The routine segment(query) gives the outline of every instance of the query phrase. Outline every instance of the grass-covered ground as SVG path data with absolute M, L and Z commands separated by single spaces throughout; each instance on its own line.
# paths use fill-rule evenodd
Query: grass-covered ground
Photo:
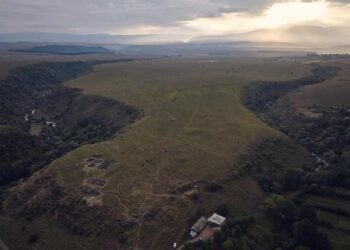
M 322 83 L 314 85 L 307 86 L 292 94 L 290 97 L 293 105 L 300 109 L 306 109 L 312 107 L 313 105 L 328 106 L 341 106 L 350 107 L 350 100 L 349 96 L 350 92 L 350 86 L 349 82 L 350 72 L 350 60 L 339 60 L 337 61 L 327 62 L 323 62 L 324 65 L 330 65 L 339 67 L 340 69 L 338 76 Z
M 101 189 L 102 195 L 98 201 L 112 211 L 110 216 L 121 221 L 132 221 L 136 224 L 128 231 L 121 235 L 114 232 L 103 233 L 93 241 L 73 236 L 68 232 L 52 222 L 53 216 L 46 215 L 29 223 L 17 220 L 13 226 L 1 231 L 0 237 L 11 246 L 17 247 L 34 232 L 41 237 L 35 244 L 37 248 L 46 249 L 61 249 L 74 244 L 87 248 L 95 248 L 100 244 L 107 246 L 117 246 L 121 240 L 124 248 L 167 249 L 175 242 L 182 242 L 192 219 L 197 219 L 196 214 L 210 215 L 218 205 L 225 203 L 233 216 L 247 214 L 255 208 L 265 196 L 255 181 L 247 177 L 239 177 L 238 173 L 241 157 L 248 154 L 252 146 L 267 139 L 284 137 L 279 133 L 265 124 L 241 104 L 241 90 L 243 86 L 259 80 L 285 80 L 299 78 L 309 73 L 310 66 L 268 59 L 248 59 L 216 60 L 182 59 L 178 58 L 140 61 L 118 64 L 108 64 L 96 67 L 93 73 L 67 83 L 67 86 L 82 89 L 85 94 L 99 95 L 116 99 L 144 111 L 144 116 L 124 132 L 103 143 L 82 146 L 52 163 L 46 170 L 27 181 L 22 187 L 33 185 L 38 176 L 57 176 L 66 193 L 75 194 L 77 190 L 83 186 L 86 178 L 99 177 L 109 182 Z M 105 171 L 87 172 L 84 166 L 84 160 L 92 155 L 96 155 L 114 162 Z M 202 184 L 212 180 L 223 184 L 223 188 L 215 193 L 205 191 Z M 25 224 L 31 230 L 23 230 L 22 241 L 15 242 L 11 235 Z M 185 192 L 199 190 L 199 196 L 195 200 Z M 82 212 L 81 217 L 90 215 Z

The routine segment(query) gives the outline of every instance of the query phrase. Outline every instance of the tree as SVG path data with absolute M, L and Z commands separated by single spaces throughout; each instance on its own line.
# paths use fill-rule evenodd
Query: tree
M 317 229 L 312 223 L 309 219 L 303 219 L 302 221 L 298 222 L 294 225 L 294 228 L 293 233 L 296 240 L 299 244 L 304 245 L 308 247 L 313 250 L 327 250 L 331 249 L 330 243 L 328 237 L 324 234 L 318 231 Z
M 284 226 L 282 227 L 289 226 L 296 218 L 298 209 L 294 202 L 288 199 L 281 195 L 278 195 L 274 194 L 267 197 L 264 203 L 265 204 L 266 212 L 269 217 L 273 219 L 274 223 L 278 226 Z
M 288 190 L 293 190 L 297 189 L 300 184 L 302 183 L 304 174 L 305 174 L 303 170 L 302 169 L 298 169 L 291 168 L 287 169 L 286 169 L 283 174 L 283 178 L 282 181 L 285 189 Z
M 229 215 L 229 211 L 225 203 L 221 203 L 223 204 L 218 205 L 216 209 L 217 213 L 225 217 L 227 217 Z
M 222 189 L 222 185 L 215 182 L 210 182 L 206 184 L 205 187 L 206 190 L 212 192 L 216 192 Z
M 194 191 L 193 191 L 191 195 L 191 199 L 194 201 L 195 201 L 199 200 L 200 196 L 198 190 Z
M 214 234 L 214 242 L 217 244 L 221 244 L 225 238 L 225 236 L 223 232 L 222 231 L 221 229 L 220 231 L 216 231 Z
M 34 233 L 33 235 L 32 233 L 28 241 L 29 244 L 34 244 L 39 240 L 40 236 L 39 235 Z
M 318 218 L 316 213 L 313 207 L 310 206 L 306 204 L 302 204 L 299 210 L 299 220 L 305 219 L 305 218 L 310 220 L 311 222 L 316 223 L 318 222 Z
M 226 240 L 223 244 L 223 250 L 234 250 L 234 246 L 231 240 Z

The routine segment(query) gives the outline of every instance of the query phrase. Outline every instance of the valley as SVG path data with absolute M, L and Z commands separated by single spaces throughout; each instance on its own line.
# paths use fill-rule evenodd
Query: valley
M 305 206 L 314 208 L 314 218 L 314 222 L 320 230 L 329 236 L 333 249 L 347 249 L 349 240 L 347 222 L 349 217 L 348 208 L 349 171 L 348 166 L 349 161 L 348 154 L 348 127 L 349 113 L 348 106 L 348 83 L 347 79 L 349 70 L 349 62 L 341 57 L 330 62 L 319 62 L 323 70 L 323 74 L 327 74 L 327 66 L 331 71 L 336 70 L 337 74 L 333 74 L 324 81 L 315 82 L 299 88 L 293 89 L 294 80 L 289 83 L 290 89 L 287 82 L 279 86 L 272 82 L 259 85 L 266 89 L 270 88 L 274 91 L 266 91 L 259 95 L 254 91 L 247 95 L 247 101 L 262 119 L 283 132 L 308 150 L 315 160 L 315 163 L 309 165 L 293 173 L 289 173 L 291 179 L 287 181 L 286 177 L 276 176 L 271 179 L 260 179 L 267 192 L 277 193 L 284 189 L 287 194 L 292 191 L 298 194 L 292 198 L 298 206 Z M 257 98 L 251 98 L 254 94 L 262 97 L 263 102 Z M 276 98 L 277 95 L 286 89 L 290 90 Z M 301 178 L 302 172 L 307 174 L 305 178 Z M 268 105 L 256 105 L 260 102 Z M 272 174 L 267 174 L 271 178 Z
M 350 0 L 236 0 L 183 0 L 179 1 L 159 0 L 83 0 L 67 1 L 0 0 L 0 250 L 277 250 L 350 250 Z
M 66 125 L 58 131 L 82 131 L 88 138 L 74 137 L 70 134 L 54 133 L 57 138 L 69 138 L 77 143 L 77 147 L 66 151 L 55 160 L 26 179 L 13 183 L 11 189 L 5 190 L 0 222 L 7 227 L 0 227 L 0 237 L 10 249 L 57 249 L 74 248 L 95 249 L 101 246 L 110 249 L 168 249 L 176 242 L 181 245 L 189 239 L 189 227 L 201 216 L 209 216 L 216 211 L 229 217 L 228 228 L 240 226 L 243 231 L 233 237 L 227 230 L 222 237 L 237 238 L 234 245 L 254 244 L 268 250 L 270 242 L 263 239 L 279 237 L 273 246 L 278 247 L 289 234 L 288 229 L 282 237 L 274 231 L 274 222 L 264 212 L 266 200 L 280 201 L 272 195 L 276 193 L 292 199 L 292 194 L 287 188 L 270 185 L 280 181 L 279 177 L 292 169 L 308 169 L 313 167 L 315 161 L 311 154 L 300 145 L 262 120 L 244 105 L 247 91 L 270 82 L 286 86 L 301 79 L 310 79 L 313 74 L 317 76 L 308 87 L 335 76 L 333 65 L 320 66 L 275 58 L 221 58 L 217 59 L 181 58 L 171 58 L 130 60 L 93 65 L 94 70 L 68 81 L 41 101 L 35 112 L 35 119 L 40 119 L 40 115 L 51 121 L 60 121 Z M 88 117 L 106 117 L 99 129 L 95 120 L 83 121 Z M 278 103 L 298 85 L 288 89 L 273 101 Z M 127 122 L 123 122 L 123 108 L 131 107 Z M 111 132 L 100 137 L 96 136 L 112 127 Z M 318 66 L 324 76 L 317 73 Z M 51 128 L 46 135 L 52 136 Z M 221 188 L 211 190 L 214 185 Z M 78 120 L 80 128 L 75 127 Z
M 67 62 L 63 63 L 44 63 L 21 67 L 13 70 L 0 83 L 3 89 L 1 94 L 0 111 L 1 131 L 1 147 L 0 182 L 2 186 L 26 177 L 46 165 L 66 152 L 71 150 L 84 143 L 106 139 L 139 116 L 140 112 L 125 105 L 105 98 L 81 95 L 79 90 L 63 88 L 60 84 L 69 79 L 91 71 L 94 63 Z M 118 113 L 118 120 L 113 119 L 112 113 Z M 86 110 L 81 113 L 82 106 Z

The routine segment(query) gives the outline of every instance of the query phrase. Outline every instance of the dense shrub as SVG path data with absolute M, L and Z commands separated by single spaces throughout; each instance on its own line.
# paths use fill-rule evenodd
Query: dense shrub
M 308 247 L 313 250 L 326 250 L 331 249 L 330 243 L 328 237 L 324 234 L 317 230 L 317 229 L 308 219 L 304 219 L 301 221 L 296 223 L 294 229 L 293 233 L 296 240 L 298 244 L 304 245 Z

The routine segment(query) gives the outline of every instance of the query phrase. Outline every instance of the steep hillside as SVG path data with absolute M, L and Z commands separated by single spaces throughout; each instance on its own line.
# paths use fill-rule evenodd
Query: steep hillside
M 92 143 L 104 140 L 112 136 L 118 131 L 132 122 L 139 116 L 140 112 L 120 102 L 106 98 L 82 95 L 79 90 L 67 89 L 62 86 L 62 82 L 72 79 L 84 73 L 91 72 L 93 63 L 69 62 L 65 63 L 46 63 L 31 65 L 13 70 L 8 77 L 0 82 L 2 89 L 0 103 L 0 152 L 2 160 L 0 164 L 0 182 L 1 186 L 28 176 L 34 171 L 39 169 L 63 154 L 85 143 Z
M 301 243 L 312 249 L 346 249 L 350 247 L 349 229 L 348 222 L 350 217 L 349 204 L 350 172 L 348 168 L 349 160 L 349 122 L 350 118 L 349 107 L 349 95 L 347 78 L 349 73 L 349 63 L 346 59 L 323 62 L 320 68 L 324 77 L 318 78 L 322 82 L 310 81 L 305 85 L 295 86 L 296 81 L 273 83 L 260 83 L 247 90 L 246 102 L 261 118 L 282 131 L 308 150 L 313 156 L 316 162 L 294 170 L 290 169 L 283 173 L 268 173 L 268 169 L 262 168 L 260 162 L 251 163 L 243 169 L 252 173 L 258 177 L 263 188 L 269 193 L 280 193 L 287 197 L 284 201 L 295 207 L 294 211 L 299 211 L 299 215 L 290 216 L 290 221 L 284 221 L 283 227 L 276 224 L 274 228 L 280 230 L 278 238 L 283 234 L 289 235 L 289 244 Z M 302 239 L 300 231 L 309 230 L 309 237 Z M 271 218 L 274 223 L 280 223 L 279 218 Z M 337 71 L 332 73 L 333 66 L 337 66 Z

